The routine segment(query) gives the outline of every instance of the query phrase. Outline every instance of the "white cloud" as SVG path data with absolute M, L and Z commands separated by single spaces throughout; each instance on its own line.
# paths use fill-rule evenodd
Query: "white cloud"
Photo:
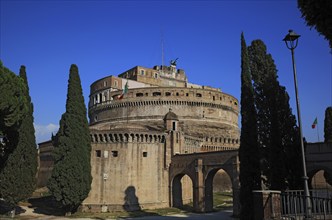
M 47 141 L 51 139 L 52 132 L 55 136 L 55 134 L 58 130 L 59 129 L 59 125 L 58 125 L 51 123 L 47 125 L 35 124 L 34 124 L 36 140 L 37 144 L 41 142 Z

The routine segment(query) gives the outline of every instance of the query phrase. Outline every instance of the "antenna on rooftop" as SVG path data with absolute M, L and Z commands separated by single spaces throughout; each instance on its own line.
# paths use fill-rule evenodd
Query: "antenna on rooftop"
M 164 64 L 164 41 L 163 36 L 163 32 L 161 29 L 161 59 L 162 67 Z

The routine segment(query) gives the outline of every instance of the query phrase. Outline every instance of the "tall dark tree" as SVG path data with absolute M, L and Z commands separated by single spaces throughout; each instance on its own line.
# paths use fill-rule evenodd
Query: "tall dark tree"
M 27 112 L 23 115 L 21 123 L 14 129 L 7 129 L 5 135 L 8 140 L 4 145 L 11 144 L 11 149 L 8 151 L 0 173 L 0 188 L 1 193 L 0 197 L 5 199 L 4 200 L 8 203 L 13 206 L 23 199 L 30 197 L 35 188 L 37 165 L 37 151 L 34 133 L 33 120 L 33 109 L 29 92 L 26 74 L 24 65 L 20 70 L 20 76 L 19 83 L 15 86 L 19 86 L 22 81 L 24 90 L 21 94 L 27 101 Z
M 300 136 L 299 130 L 296 124 L 296 118 L 292 113 L 292 109 L 290 108 L 289 101 L 290 99 L 285 87 L 279 85 L 279 90 L 277 99 L 278 107 L 278 117 L 281 142 L 280 140 L 282 152 L 281 156 L 285 158 L 284 160 L 286 169 L 286 177 L 285 175 L 286 182 L 284 186 L 289 189 L 297 189 L 302 188 L 303 182 L 302 178 L 303 174 L 301 155 Z M 278 161 L 275 162 L 278 163 Z
M 28 101 L 28 114 L 23 120 L 19 130 L 19 135 L 20 133 L 18 148 L 20 148 L 21 153 L 20 162 L 22 167 L 21 170 L 21 179 L 24 179 L 24 186 L 21 186 L 22 190 L 24 189 L 24 193 L 21 193 L 21 195 L 26 195 L 26 198 L 31 195 L 35 188 L 36 184 L 36 176 L 38 163 L 37 159 L 38 155 L 35 134 L 35 130 L 33 125 L 34 121 L 33 112 L 34 110 L 29 91 L 28 81 L 25 66 L 22 65 L 20 69 L 19 76 L 23 79 L 26 86 L 27 90 L 25 95 Z
M 330 48 L 332 48 L 332 1 L 330 0 L 298 0 L 298 7 L 302 13 L 302 17 L 306 20 L 308 26 L 313 27 L 329 41 Z
M 252 83 L 248 53 L 246 44 L 243 32 L 241 35 L 241 132 L 239 153 L 240 167 L 240 182 L 241 186 L 240 191 L 241 215 L 241 219 L 254 219 L 253 199 L 253 195 L 252 191 L 260 189 L 261 185 L 259 156 L 260 154 L 257 141 L 257 132 L 256 113 L 254 101 L 254 93 Z
M 2 171 L 9 156 L 17 146 L 18 137 L 18 129 L 23 119 L 27 113 L 27 100 L 25 95 L 26 87 L 22 79 L 21 79 L 2 64 L 0 60 L 0 124 L 0 135 L 3 136 L 3 142 L 5 143 L 0 143 L 0 172 Z
M 91 183 L 92 179 L 91 175 L 90 156 L 91 147 L 89 131 L 86 110 L 83 97 L 80 79 L 77 66 L 73 64 L 70 69 L 68 84 L 68 89 L 66 105 L 66 111 L 62 116 L 60 123 L 60 127 L 58 132 L 54 138 L 54 146 L 55 148 L 53 153 L 54 163 L 54 168 L 51 177 L 48 182 L 48 188 L 57 201 L 61 202 L 66 212 L 75 212 L 83 200 L 87 197 L 91 187 Z
M 329 106 L 331 107 L 326 108 L 325 112 L 324 127 L 324 138 L 326 143 L 328 142 L 332 142 L 332 106 Z
M 265 44 L 260 40 L 254 40 L 248 48 L 250 63 L 250 68 L 254 84 L 255 104 L 257 115 L 258 142 L 263 160 L 267 162 L 264 170 L 263 171 L 267 178 L 267 187 L 271 189 L 283 190 L 289 187 L 287 159 L 286 151 L 290 153 L 290 149 L 296 150 L 297 146 L 293 146 L 297 137 L 295 116 L 291 114 L 291 109 L 289 105 L 289 97 L 284 87 L 280 86 L 278 81 L 277 70 L 272 57 L 267 51 Z M 293 161 L 295 165 L 298 162 Z

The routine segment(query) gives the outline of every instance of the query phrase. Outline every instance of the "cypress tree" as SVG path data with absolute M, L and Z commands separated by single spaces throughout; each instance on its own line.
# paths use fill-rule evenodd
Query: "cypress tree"
M 66 111 L 61 117 L 59 130 L 54 138 L 54 146 L 55 148 L 53 153 L 54 163 L 54 168 L 51 176 L 48 182 L 48 188 L 57 201 L 61 202 L 65 211 L 68 212 L 75 212 L 83 200 L 87 197 L 91 187 L 91 183 L 92 179 L 91 175 L 90 156 L 91 147 L 89 131 L 86 110 L 83 97 L 80 79 L 77 66 L 73 64 L 70 69 L 68 84 L 68 88 L 66 106 Z
M 328 142 L 332 142 L 332 107 L 328 107 L 328 109 L 327 107 L 325 111 L 324 128 L 324 139 L 326 143 Z
M 271 55 L 267 53 L 265 44 L 260 40 L 254 40 L 248 48 L 250 63 L 250 68 L 254 83 L 255 104 L 257 113 L 257 119 L 258 141 L 260 150 L 263 158 L 267 163 L 264 173 L 267 177 L 267 187 L 270 189 L 283 190 L 290 187 L 290 183 L 295 184 L 294 180 L 288 178 L 294 178 L 298 176 L 290 177 L 289 172 L 295 175 L 299 173 L 298 168 L 300 161 L 300 154 L 296 155 L 299 148 L 296 121 L 289 105 L 289 97 L 284 87 L 280 86 L 278 81 L 277 70 Z M 287 162 L 289 158 L 293 158 L 293 166 Z
M 0 124 L 0 135 L 3 136 L 3 142 L 5 143 L 0 143 L 0 172 L 2 171 L 9 156 L 17 146 L 18 138 L 18 129 L 23 119 L 27 113 L 27 102 L 25 94 L 26 87 L 22 79 L 21 79 L 15 74 L 3 65 L 0 60 Z
M 5 199 L 5 201 L 14 206 L 18 202 L 31 196 L 31 195 L 35 188 L 37 165 L 37 151 L 34 132 L 33 121 L 33 109 L 29 92 L 27 79 L 24 66 L 22 66 L 20 70 L 20 76 L 26 88 L 22 94 L 28 102 L 27 107 L 27 112 L 24 116 L 17 130 L 12 130 L 8 133 L 9 139 L 16 137 L 15 145 L 4 164 L 4 166 L 0 174 L 0 179 L 1 197 Z
M 22 65 L 20 69 L 19 76 L 23 79 L 25 84 L 27 88 L 26 95 L 28 102 L 28 112 L 27 116 L 23 120 L 19 130 L 20 135 L 19 142 L 18 146 L 22 147 L 21 155 L 24 155 L 24 161 L 22 158 L 20 162 L 24 162 L 24 166 L 22 163 L 22 179 L 24 179 L 25 189 L 25 193 L 27 196 L 31 195 L 35 188 L 36 184 L 36 176 L 38 163 L 37 160 L 38 155 L 35 134 L 35 130 L 33 124 L 34 120 L 33 115 L 33 104 L 29 93 L 29 89 L 27 75 L 25 66 Z
M 241 132 L 239 153 L 240 167 L 240 181 L 241 185 L 240 192 L 241 214 L 241 219 L 254 219 L 253 199 L 253 195 L 252 191 L 260 189 L 260 176 L 259 151 L 257 141 L 257 135 L 256 112 L 254 102 L 254 94 L 250 70 L 248 52 L 243 32 L 241 35 Z
M 23 81 L 15 74 L 7 68 L 2 64 L 0 59 L 0 101 L 1 99 L 0 106 L 0 129 L 2 132 L 6 128 L 13 127 L 17 128 L 22 120 L 27 111 L 27 102 L 26 97 L 22 94 L 24 94 L 26 89 Z

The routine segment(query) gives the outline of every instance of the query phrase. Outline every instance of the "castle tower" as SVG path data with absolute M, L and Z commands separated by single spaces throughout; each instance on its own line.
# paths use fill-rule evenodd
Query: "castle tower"
M 170 203 L 169 167 L 175 154 L 188 154 L 237 149 L 239 145 L 238 110 L 238 100 L 233 96 L 223 93 L 220 89 L 188 83 L 184 70 L 176 70 L 176 61 L 169 66 L 163 66 L 159 68 L 134 67 L 116 76 L 108 76 L 100 79 L 91 84 L 90 91 L 89 111 L 91 143 L 91 161 L 93 181 L 89 195 L 82 203 L 83 211 L 105 211 L 149 209 L 169 207 Z M 121 99 L 116 98 L 123 94 L 124 86 L 127 82 L 129 89 Z M 184 184 L 183 191 L 193 191 Z M 190 200 L 191 193 L 182 198 Z
M 169 108 L 169 112 L 165 115 L 164 119 L 164 125 L 168 134 L 166 137 L 167 138 L 166 143 L 165 162 L 167 166 L 171 163 L 171 159 L 173 155 L 178 154 L 180 154 L 181 150 L 181 136 L 178 117 L 174 112 L 173 113 L 171 108 Z

